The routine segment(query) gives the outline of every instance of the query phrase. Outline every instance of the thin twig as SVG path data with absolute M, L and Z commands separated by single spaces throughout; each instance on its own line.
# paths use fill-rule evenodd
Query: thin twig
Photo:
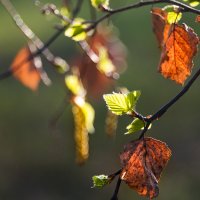
M 174 104 L 188 91 L 198 77 L 199 77 L 200 73 L 200 67 L 197 71 L 192 77 L 189 81 L 177 95 L 173 98 L 165 105 L 161 108 L 154 114 L 148 119 L 146 119 L 150 122 L 151 122 L 158 119 L 159 118 Z

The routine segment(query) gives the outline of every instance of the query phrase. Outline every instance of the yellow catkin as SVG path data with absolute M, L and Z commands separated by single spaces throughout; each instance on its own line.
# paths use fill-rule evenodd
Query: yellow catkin
M 76 105 L 73 105 L 72 110 L 74 117 L 75 131 L 74 136 L 76 148 L 76 162 L 81 165 L 82 164 L 87 160 L 89 153 L 89 144 L 88 146 L 89 139 L 88 134 L 85 123 L 85 118 L 83 113 L 81 109 L 81 108 Z
M 105 122 L 105 131 L 109 137 L 114 137 L 116 134 L 117 125 L 118 121 L 118 116 L 109 111 L 108 110 Z

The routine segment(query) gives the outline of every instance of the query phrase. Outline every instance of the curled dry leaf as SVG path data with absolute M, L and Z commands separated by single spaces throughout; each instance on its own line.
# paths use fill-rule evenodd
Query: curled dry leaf
M 99 25 L 94 35 L 88 38 L 88 42 L 87 51 L 88 56 L 83 55 L 82 59 L 77 59 L 76 65 L 79 67 L 80 75 L 82 81 L 84 86 L 89 94 L 97 99 L 97 98 L 101 98 L 103 93 L 113 86 L 115 82 L 114 80 L 119 73 L 123 72 L 126 66 L 126 48 L 116 35 L 112 28 L 112 26 L 108 27 L 103 25 Z M 97 64 L 100 54 L 100 50 L 105 49 L 107 54 L 108 54 L 108 58 L 113 65 L 113 69 L 109 76 L 97 69 Z
M 193 66 L 193 59 L 197 52 L 199 42 L 199 38 L 193 29 L 184 24 L 183 25 L 173 24 L 170 25 L 167 21 L 167 13 L 159 8 L 152 9 L 153 29 L 157 38 L 159 45 L 161 48 L 161 56 L 159 66 L 159 71 L 165 78 L 169 78 L 179 84 L 184 84 L 185 81 L 190 74 Z
M 28 46 L 21 49 L 15 58 L 12 64 L 11 65 L 12 72 L 14 77 L 17 79 L 24 85 L 32 90 L 37 90 L 38 87 L 41 79 L 40 74 L 36 68 L 36 65 L 41 65 L 41 61 L 39 57 L 32 59 L 30 59 L 32 55 L 30 48 Z
M 167 163 L 171 156 L 171 151 L 166 144 L 158 140 L 151 138 L 143 138 L 145 139 L 137 140 L 133 141 L 124 146 L 124 151 L 120 154 L 120 158 L 123 168 L 121 174 L 120 173 L 121 180 L 125 181 L 130 187 L 137 191 L 139 195 L 148 197 L 151 199 L 156 197 L 159 193 L 158 182 L 160 178 L 162 172 Z

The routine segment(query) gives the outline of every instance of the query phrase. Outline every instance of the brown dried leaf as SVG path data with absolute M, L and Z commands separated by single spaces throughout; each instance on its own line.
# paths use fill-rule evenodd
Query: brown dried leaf
M 155 8 L 157 7 L 153 8 L 152 8 L 151 12 L 152 16 L 153 30 L 156 36 L 158 43 L 158 44 L 160 48 L 162 47 L 163 39 L 163 35 L 164 31 L 167 21 L 167 13 L 163 10 L 160 8 Z
M 167 21 L 167 12 L 159 8 L 153 8 L 151 12 L 152 14 L 153 28 L 160 47 L 162 51 L 159 66 L 159 71 L 165 78 L 169 78 L 179 84 L 184 84 L 185 80 L 191 73 L 193 65 L 193 59 L 196 54 L 197 50 L 197 45 L 199 44 L 199 40 L 196 34 L 193 29 L 184 24 L 183 25 L 173 24 L 169 24 Z
M 199 23 L 200 23 L 200 15 L 197 15 L 196 20 L 195 21 Z
M 164 42 L 165 44 L 163 46 L 161 56 L 159 67 L 159 71 L 165 78 L 169 78 L 179 84 L 184 84 L 184 83 L 186 79 L 191 73 L 191 72 L 193 65 L 193 59 L 197 52 L 197 48 L 199 43 L 199 40 L 196 34 L 197 33 L 194 33 L 193 29 L 184 24 L 182 25 L 172 24 L 170 30 L 166 27 L 164 34 L 168 34 L 168 38 Z
M 124 147 L 124 152 L 120 154 L 120 159 L 123 166 L 122 171 L 120 175 L 121 179 L 127 183 L 130 187 L 137 191 L 139 195 L 148 197 L 151 199 L 156 197 L 159 193 L 158 182 L 160 178 L 162 172 L 167 163 L 171 156 L 171 151 L 166 144 L 158 140 L 151 138 L 146 138 L 143 140 L 136 140 L 129 143 Z
M 11 63 L 11 67 L 13 74 L 13 76 L 17 79 L 24 85 L 32 90 L 37 90 L 38 87 L 41 79 L 39 72 L 37 70 L 33 59 L 30 60 L 31 55 L 32 55 L 30 50 L 28 46 L 21 49 L 15 58 L 12 64 Z

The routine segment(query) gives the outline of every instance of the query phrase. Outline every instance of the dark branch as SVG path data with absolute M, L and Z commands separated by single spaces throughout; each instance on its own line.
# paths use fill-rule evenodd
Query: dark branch
M 190 80 L 180 92 L 165 105 L 154 114 L 148 119 L 146 119 L 150 122 L 151 122 L 160 118 L 167 110 L 181 98 L 190 88 L 198 77 L 199 77 L 200 73 L 200 67 L 198 70 L 193 76 Z

